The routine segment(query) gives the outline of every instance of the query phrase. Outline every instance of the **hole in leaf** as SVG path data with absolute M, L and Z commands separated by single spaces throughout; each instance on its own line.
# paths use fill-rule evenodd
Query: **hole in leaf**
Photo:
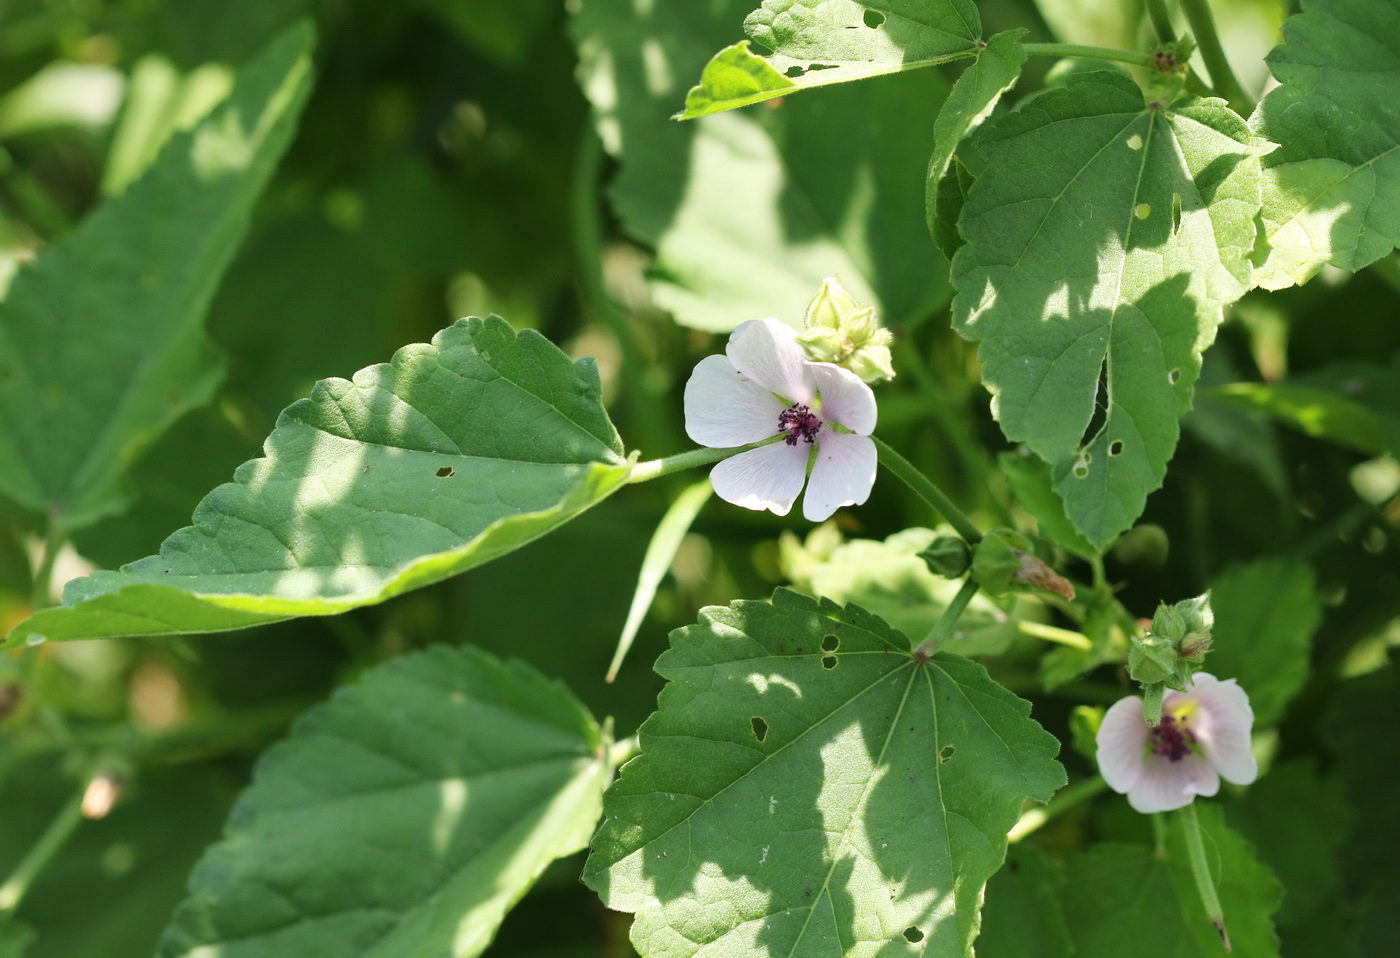
M 755 717 L 751 718 L 752 731 L 757 741 L 761 743 L 765 741 L 768 731 L 768 724 L 760 717 Z
M 925 936 L 923 932 L 915 926 L 911 926 L 904 930 L 903 935 L 906 940 L 911 943 L 916 943 L 922 941 Z
M 1151 214 L 1151 205 L 1144 203 L 1142 203 L 1135 206 L 1134 211 L 1135 216 L 1140 220 L 1145 219 Z
M 455 470 L 451 467 L 445 466 L 438 469 L 435 474 L 437 478 L 448 478 L 455 475 Z
M 1126 141 L 1127 146 L 1131 149 L 1136 150 L 1140 150 L 1144 144 L 1143 138 L 1139 134 L 1133 133 Z
M 946 745 L 939 751 L 939 762 L 947 762 L 952 757 L 956 750 L 956 747 L 952 745 Z
M 1179 231 L 1181 222 L 1181 195 L 1178 193 L 1174 193 L 1172 207 L 1172 230 L 1174 235 Z
M 1072 468 L 1072 474 L 1077 478 L 1085 478 L 1089 473 L 1089 459 L 1087 455 L 1082 455 Z
M 863 16 L 863 20 L 866 26 L 873 29 L 878 27 L 885 21 L 885 16 L 877 11 L 867 9 Z
M 1109 405 L 1108 399 L 1109 391 L 1107 364 L 1106 359 L 1101 361 L 1098 380 L 1096 384 L 1093 398 L 1094 404 L 1090 420 L 1081 438 L 1081 446 L 1088 446 L 1106 424 Z
M 1179 368 L 1173 369 L 1168 373 L 1168 379 L 1171 384 L 1175 384 L 1179 382 L 1181 373 Z
M 828 670 L 835 669 L 838 663 L 837 657 L 833 655 L 823 656 L 821 661 L 822 667 Z
M 1124 445 L 1121 440 L 1115 440 L 1109 445 L 1108 454 L 1111 456 L 1117 456 L 1122 453 Z
M 804 75 L 807 71 L 803 68 L 794 64 L 785 71 L 785 75 L 789 78 L 798 78 Z
M 821 646 L 822 650 L 829 653 L 835 652 L 839 649 L 840 642 L 839 638 L 833 634 L 829 634 L 824 637 Z

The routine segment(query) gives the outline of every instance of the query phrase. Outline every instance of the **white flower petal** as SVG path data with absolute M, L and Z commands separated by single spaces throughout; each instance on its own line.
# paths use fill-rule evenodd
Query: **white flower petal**
M 1258 764 L 1250 750 L 1253 715 L 1246 692 L 1232 679 L 1222 681 L 1207 673 L 1196 673 L 1190 693 L 1198 700 L 1199 708 L 1191 727 L 1199 739 L 1202 752 L 1225 780 L 1237 784 L 1249 784 L 1258 777 Z
M 874 430 L 877 422 L 877 405 L 872 389 L 850 370 L 828 363 L 808 363 L 809 368 L 821 398 L 820 416 L 824 422 L 835 422 L 860 435 L 867 436 Z
M 1147 752 L 1150 731 L 1145 721 L 1143 703 L 1140 697 L 1130 696 L 1119 700 L 1105 713 L 1097 735 L 1097 758 L 1102 776 L 1111 788 L 1120 793 L 1127 793 L 1141 777 Z
M 684 395 L 685 432 L 693 441 L 708 447 L 725 448 L 747 444 L 779 433 L 778 417 L 786 406 L 768 390 L 742 375 L 724 355 L 711 355 L 697 363 L 686 385 Z
M 731 335 L 725 351 L 729 360 L 741 374 L 792 404 L 811 404 L 815 395 L 815 385 L 795 330 L 773 318 L 742 323 Z
M 1128 793 L 1129 804 L 1136 810 L 1143 813 L 1161 812 L 1180 808 L 1190 803 L 1196 795 L 1209 796 L 1218 792 L 1219 779 L 1213 767 L 1202 757 L 1193 753 L 1175 762 L 1163 756 L 1149 756 L 1144 763 L 1141 775 Z
M 779 442 L 733 456 L 718 463 L 710 473 L 710 479 L 716 493 L 727 502 L 755 510 L 766 509 L 778 515 L 787 515 L 806 481 L 806 467 L 810 446 L 801 442 L 792 446 Z
M 803 517 L 814 522 L 824 521 L 842 506 L 863 504 L 867 500 L 875 478 L 877 463 L 877 453 L 873 442 L 868 436 L 836 433 L 825 424 L 818 433 L 817 452 L 803 506 Z

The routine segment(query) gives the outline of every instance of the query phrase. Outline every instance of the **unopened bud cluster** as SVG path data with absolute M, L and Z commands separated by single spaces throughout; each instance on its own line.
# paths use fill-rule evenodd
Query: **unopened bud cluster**
M 1210 649 L 1212 641 L 1213 615 L 1207 594 L 1170 605 L 1162 604 L 1155 614 L 1148 634 L 1142 637 L 1133 637 L 1128 659 L 1129 676 L 1144 686 L 1148 723 L 1154 725 L 1160 712 L 1153 714 L 1152 705 L 1156 702 L 1160 708 L 1162 692 L 1166 688 L 1185 692 Z
M 889 347 L 893 335 L 882 327 L 873 306 L 860 306 L 836 278 L 827 278 L 815 298 L 809 303 L 805 316 L 805 328 L 798 336 L 798 341 L 812 360 L 845 366 L 867 383 L 893 378 L 894 374 Z

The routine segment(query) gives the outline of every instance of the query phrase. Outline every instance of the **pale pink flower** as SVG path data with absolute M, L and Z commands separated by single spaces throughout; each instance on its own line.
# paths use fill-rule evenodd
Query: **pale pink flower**
M 784 440 L 733 456 L 716 464 L 709 477 L 720 498 L 746 508 L 786 515 L 806 484 L 803 516 L 810 521 L 824 521 L 840 507 L 865 503 L 873 485 L 878 458 L 870 434 L 876 425 L 877 409 L 873 392 L 858 376 L 841 366 L 807 361 L 794 329 L 772 318 L 743 323 L 731 335 L 724 355 L 707 356 L 695 368 L 686 386 L 684 398 L 686 432 L 696 443 L 713 448 L 731 448 L 785 433 Z
M 1097 756 L 1101 773 L 1110 788 L 1127 795 L 1130 805 L 1141 813 L 1159 812 L 1184 807 L 1197 796 L 1215 796 L 1221 776 L 1234 784 L 1250 784 L 1258 775 L 1258 765 L 1249 748 L 1253 715 L 1247 695 L 1232 679 L 1222 681 L 1207 673 L 1196 673 L 1186 692 L 1167 691 L 1163 700 L 1162 722 L 1155 728 L 1147 726 L 1142 699 L 1134 695 L 1120 700 L 1107 710 L 1097 736 Z

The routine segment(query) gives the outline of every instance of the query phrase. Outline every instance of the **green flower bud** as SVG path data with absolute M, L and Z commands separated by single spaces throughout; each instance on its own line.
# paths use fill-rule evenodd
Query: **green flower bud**
M 918 554 L 935 574 L 947 578 L 959 578 L 970 568 L 972 560 L 972 552 L 965 541 L 955 536 L 939 536 Z
M 828 277 L 823 282 L 821 289 L 808 305 L 804 319 L 804 324 L 807 329 L 821 328 L 840 329 L 850 315 L 859 309 L 855 300 L 836 278 Z
M 1174 677 L 1177 671 L 1177 652 L 1170 642 L 1154 634 L 1141 638 L 1133 637 L 1128 659 L 1128 671 L 1131 678 L 1143 685 L 1166 682 Z
M 1166 560 L 1169 549 L 1169 541 L 1166 533 L 1161 526 L 1149 523 L 1134 527 L 1120 538 L 1113 548 L 1114 557 L 1122 563 L 1153 568 L 1161 566 Z
M 972 564 L 972 571 L 980 586 L 989 594 L 995 596 L 1013 589 L 1023 590 L 1029 587 L 1053 592 L 1067 599 L 1073 599 L 1075 591 L 1071 583 L 1059 575 L 1031 552 L 1031 544 L 1026 537 L 1010 529 L 995 529 L 987 533 L 975 548 Z
M 808 305 L 805 316 L 805 328 L 797 337 L 810 359 L 844 365 L 867 383 L 894 377 L 889 346 L 893 335 L 881 326 L 873 306 L 860 307 L 838 280 L 827 277 L 818 293 Z

